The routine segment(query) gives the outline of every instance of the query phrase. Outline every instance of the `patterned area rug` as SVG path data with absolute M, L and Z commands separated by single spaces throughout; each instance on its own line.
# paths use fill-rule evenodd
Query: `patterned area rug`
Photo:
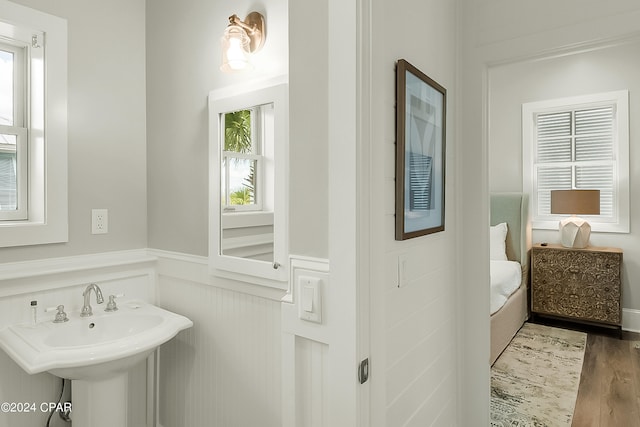
M 586 334 L 547 326 L 526 323 L 491 368 L 491 427 L 550 427 L 571 425 L 580 379 L 586 342 Z

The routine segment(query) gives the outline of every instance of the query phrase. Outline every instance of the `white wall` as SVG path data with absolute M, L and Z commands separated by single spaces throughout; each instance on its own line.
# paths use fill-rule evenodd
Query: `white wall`
M 328 60 L 328 9 L 327 1 L 307 2 L 291 1 L 289 5 L 289 29 L 291 36 L 289 41 L 290 125 L 290 253 L 295 254 L 326 258 L 328 254 L 328 213 L 329 209 L 328 196 L 329 187 L 328 152 Z M 311 15 L 315 19 L 307 19 Z
M 44 0 L 15 0 L 16 3 L 64 18 L 68 24 L 68 155 L 69 243 L 0 249 L 0 259 L 5 262 L 83 254 L 146 247 L 146 185 L 145 76 L 145 19 L 144 0 L 117 0 L 109 2 L 77 0 L 50 1 Z M 109 208 L 109 233 L 105 235 L 91 235 L 91 212 L 93 208 Z
M 456 118 L 458 90 L 456 75 L 456 3 L 445 0 L 413 1 L 371 3 L 371 102 L 362 108 L 371 108 L 370 146 L 365 146 L 364 161 L 369 172 L 369 202 L 363 215 L 370 215 L 371 346 L 371 426 L 400 426 L 457 425 L 457 347 L 456 338 L 457 318 L 455 298 L 457 286 L 456 262 L 458 192 L 456 159 L 457 145 Z M 400 58 L 406 59 L 447 89 L 446 170 L 446 215 L 444 232 L 399 242 L 394 239 L 395 215 L 395 63 Z M 407 256 L 406 270 L 407 286 L 398 287 L 398 256 Z
M 459 7 L 459 44 L 460 106 L 458 118 L 459 141 L 458 162 L 460 185 L 459 200 L 461 204 L 459 213 L 458 260 L 460 267 L 458 277 L 460 288 L 457 295 L 459 299 L 459 320 L 458 336 L 460 348 L 459 357 L 460 367 L 459 396 L 460 402 L 459 425 L 489 424 L 490 389 L 489 348 L 490 337 L 489 328 L 489 229 L 489 198 L 487 174 L 488 165 L 483 110 L 486 69 L 484 59 L 478 51 L 478 27 L 485 23 L 477 17 L 484 16 L 482 8 L 477 9 L 475 1 L 461 0 Z
M 640 123 L 632 119 L 639 114 L 638 105 L 640 89 L 640 38 L 634 42 L 615 46 L 608 45 L 599 49 L 535 61 L 525 61 L 494 67 L 490 70 L 490 140 L 489 144 L 490 182 L 490 191 L 522 191 L 522 150 L 521 107 L 522 103 L 572 96 L 626 89 L 630 92 L 630 158 L 623 161 L 629 161 L 631 189 L 640 185 L 640 149 Z M 591 245 L 620 247 L 624 250 L 622 306 L 626 309 L 640 310 L 640 283 L 637 279 L 640 275 L 640 234 L 636 231 L 640 225 L 640 201 L 632 192 L 630 201 L 631 219 L 631 233 L 591 233 Z M 545 230 L 533 230 L 533 241 L 559 242 L 557 231 Z

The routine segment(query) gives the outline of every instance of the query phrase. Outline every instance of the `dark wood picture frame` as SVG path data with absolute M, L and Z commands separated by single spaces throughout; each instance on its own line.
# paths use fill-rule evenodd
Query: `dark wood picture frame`
M 445 227 L 445 183 L 446 89 L 404 59 L 397 61 L 396 80 L 396 205 L 395 213 L 396 221 L 395 240 L 403 240 L 443 231 Z

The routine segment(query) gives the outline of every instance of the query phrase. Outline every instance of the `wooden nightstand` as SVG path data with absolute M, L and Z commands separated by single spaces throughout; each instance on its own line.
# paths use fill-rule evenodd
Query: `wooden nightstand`
M 621 331 L 621 278 L 622 250 L 617 248 L 590 247 L 583 249 L 574 249 L 555 244 L 542 245 L 537 243 L 532 249 L 531 314 L 615 328 Z

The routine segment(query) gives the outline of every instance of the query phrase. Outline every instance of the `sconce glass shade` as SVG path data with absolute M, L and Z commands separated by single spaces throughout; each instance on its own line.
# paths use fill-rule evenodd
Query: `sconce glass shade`
M 229 17 L 229 24 L 225 30 L 222 40 L 222 64 L 220 69 L 225 72 L 234 72 L 252 68 L 250 60 L 250 55 L 260 50 L 264 43 L 266 35 L 265 30 L 266 28 L 263 15 L 257 12 L 251 12 L 243 21 L 235 14 Z
M 563 219 L 559 225 L 560 237 L 562 245 L 566 247 L 577 248 L 583 248 L 588 247 L 591 229 L 590 224 L 585 220 L 576 216 L 577 214 L 588 215 L 600 215 L 600 190 L 551 190 L 551 214 L 570 214 L 571 218 Z
M 222 64 L 220 68 L 222 71 L 227 72 L 241 71 L 250 67 L 249 54 L 248 50 L 249 48 L 250 40 L 247 34 L 240 26 L 234 25 L 229 25 L 225 30 L 224 36 L 221 41 L 222 45 Z

